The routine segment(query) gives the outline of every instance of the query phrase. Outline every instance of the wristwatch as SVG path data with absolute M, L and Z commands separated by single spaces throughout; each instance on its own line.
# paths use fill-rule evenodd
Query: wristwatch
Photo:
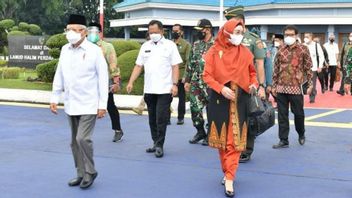
M 264 84 L 260 83 L 262 84 L 259 84 L 258 89 L 261 88 L 259 87 L 265 88 Z

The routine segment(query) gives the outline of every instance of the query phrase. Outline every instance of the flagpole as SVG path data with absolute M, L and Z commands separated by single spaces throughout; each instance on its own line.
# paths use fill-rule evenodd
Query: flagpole
M 100 14 L 99 19 L 102 30 L 101 32 L 102 38 L 104 35 L 104 30 L 103 32 L 104 28 L 104 0 L 100 0 L 100 7 L 99 5 L 100 9 L 99 7 L 100 10 Z

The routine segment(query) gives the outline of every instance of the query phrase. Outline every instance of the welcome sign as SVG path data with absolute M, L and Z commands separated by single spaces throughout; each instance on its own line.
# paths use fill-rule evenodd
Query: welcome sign
M 48 47 L 44 45 L 45 41 L 45 37 L 41 36 L 8 36 L 9 56 L 9 66 L 17 66 L 31 68 L 35 68 L 35 66 L 41 63 L 47 62 L 53 59 L 48 53 L 49 49 Z

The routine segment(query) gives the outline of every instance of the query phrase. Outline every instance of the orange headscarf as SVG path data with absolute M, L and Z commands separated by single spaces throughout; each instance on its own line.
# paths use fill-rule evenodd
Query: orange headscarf
M 216 91 L 220 92 L 222 88 L 226 83 L 231 81 L 234 82 L 243 89 L 248 92 L 249 90 L 249 85 L 253 84 L 257 84 L 256 74 L 255 69 L 253 63 L 253 56 L 249 49 L 241 44 L 242 45 L 236 46 L 229 41 L 230 37 L 228 33 L 232 34 L 235 28 L 239 25 L 244 27 L 243 20 L 231 19 L 225 23 L 223 27 L 220 29 L 214 44 L 209 50 L 205 58 L 205 66 L 203 79 L 208 85 Z

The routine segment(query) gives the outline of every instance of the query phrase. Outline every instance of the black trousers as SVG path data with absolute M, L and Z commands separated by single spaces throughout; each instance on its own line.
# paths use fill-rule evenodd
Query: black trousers
M 319 73 L 317 71 L 313 71 L 313 78 L 312 76 L 313 88 L 312 93 L 310 95 L 310 101 L 315 101 L 315 98 L 317 94 L 317 89 L 316 87 L 317 79 L 318 77 L 321 86 L 321 90 L 323 93 L 324 87 L 324 76 L 323 71 Z
M 329 66 L 327 73 L 325 75 L 325 86 L 331 88 L 329 89 L 333 89 L 335 81 L 336 76 L 336 72 L 337 66 Z M 329 78 L 329 74 L 330 76 L 330 86 L 328 86 Z
M 148 112 L 149 118 L 149 123 L 152 139 L 154 143 L 154 146 L 163 148 L 164 143 L 166 134 L 167 124 L 169 118 L 170 112 L 170 107 L 172 100 L 173 99 L 171 94 L 144 94 L 144 99 L 147 105 Z
M 289 123 L 289 106 L 291 107 L 291 111 L 294 115 L 294 118 L 295 128 L 300 137 L 305 135 L 305 130 L 305 116 L 303 107 L 304 105 L 304 100 L 303 95 L 299 95 L 287 94 L 278 93 L 277 96 L 278 113 L 279 131 L 279 136 L 280 140 L 285 142 L 288 143 L 288 138 L 290 126 Z
M 347 74 L 345 70 L 345 69 L 342 68 L 342 73 L 341 82 L 339 90 L 341 93 L 342 93 L 346 92 L 344 90 L 345 78 Z
M 181 120 L 179 119 L 184 119 L 186 104 L 185 106 L 186 102 L 186 95 L 184 87 L 184 83 L 182 83 L 182 80 L 179 80 L 178 85 L 178 96 L 179 100 L 178 107 L 178 119 Z
M 113 131 L 114 130 L 119 130 L 120 132 L 121 128 L 120 119 L 120 115 L 118 110 L 115 104 L 113 94 L 112 92 L 109 92 L 108 99 L 107 111 L 108 111 L 111 121 Z

